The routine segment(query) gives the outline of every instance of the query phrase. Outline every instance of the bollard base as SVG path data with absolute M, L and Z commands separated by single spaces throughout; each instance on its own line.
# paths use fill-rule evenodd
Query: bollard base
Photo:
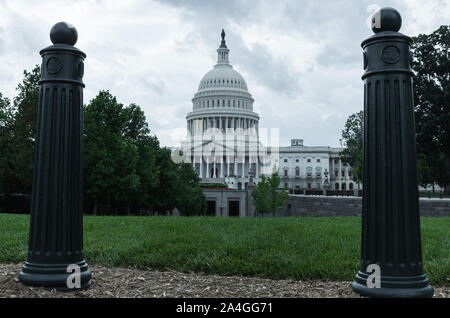
M 71 264 L 41 264 L 26 262 L 22 267 L 22 269 L 19 274 L 19 280 L 26 285 L 36 287 L 43 287 L 48 290 L 67 291 L 65 292 L 84 290 L 89 288 L 91 284 L 91 273 L 86 262 L 84 261 L 74 263 L 80 267 L 80 283 L 79 287 L 69 288 L 67 280 L 74 272 L 67 272 L 67 267 Z
M 361 296 L 377 298 L 431 298 L 434 294 L 434 289 L 429 283 L 425 275 L 410 277 L 381 276 L 381 288 L 371 288 L 367 286 L 367 279 L 369 275 L 366 273 L 359 272 L 355 277 L 355 279 L 352 283 L 352 289 Z

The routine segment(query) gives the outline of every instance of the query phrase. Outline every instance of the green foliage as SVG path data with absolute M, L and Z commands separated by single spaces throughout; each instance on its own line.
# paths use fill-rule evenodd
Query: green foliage
M 177 207 L 183 215 L 189 216 L 194 215 L 205 215 L 206 211 L 206 200 L 205 196 L 203 192 L 199 186 L 199 178 L 195 171 L 193 170 L 192 165 L 186 163 L 182 163 L 178 165 L 180 179 L 180 183 L 177 196 Z
M 99 212 L 119 214 L 165 212 L 178 207 L 187 215 L 196 214 L 202 215 L 206 209 L 206 200 L 198 184 L 198 180 L 191 165 L 175 164 L 171 158 L 171 150 L 160 147 L 157 136 L 151 136 L 144 113 L 138 105 L 132 104 L 125 108 L 109 91 L 101 91 L 84 109 L 83 140 L 85 205 L 86 211 L 95 214 Z M 18 94 L 12 103 L 0 93 L 0 194 L 11 194 L 16 193 L 31 194 L 32 174 L 36 133 L 36 125 L 39 91 L 40 67 L 36 66 L 31 72 L 24 71 L 24 81 L 17 86 Z
M 129 217 L 88 216 L 84 218 L 84 254 L 86 262 L 106 266 L 128 266 L 146 269 L 170 269 L 183 272 L 197 272 L 224 275 L 256 276 L 277 279 L 310 280 L 314 279 L 351 281 L 359 269 L 360 264 L 361 218 L 353 217 L 252 218 L 170 217 Z M 425 273 L 434 286 L 449 285 L 450 269 L 450 238 L 447 231 L 450 226 L 450 217 L 421 217 L 421 224 L 423 260 Z M 0 214 L 0 262 L 24 262 L 27 256 L 29 217 L 25 215 L 12 215 Z
M 129 197 L 136 192 L 140 184 L 140 179 L 137 173 L 137 166 L 139 159 L 139 153 L 137 147 L 137 140 L 139 131 L 147 131 L 141 127 L 134 127 L 140 124 L 146 127 L 145 116 L 143 122 L 132 114 L 137 106 L 132 104 L 132 109 L 125 108 L 107 91 L 101 91 L 84 109 L 84 142 L 85 190 L 88 197 L 94 201 L 94 214 L 96 213 L 99 197 L 102 196 L 103 203 L 107 202 L 118 208 L 121 203 L 125 201 L 127 211 L 129 211 Z
M 108 91 L 102 91 L 84 108 L 85 120 L 84 132 L 85 138 L 84 160 L 85 164 L 85 190 L 88 198 L 93 204 L 92 210 L 95 215 L 99 206 L 108 214 L 112 208 L 115 214 L 120 214 L 125 209 L 127 215 L 131 210 L 149 213 L 170 211 L 177 207 L 184 215 L 203 214 L 206 208 L 206 200 L 198 184 L 198 180 L 192 166 L 187 164 L 176 164 L 172 161 L 170 148 L 160 148 L 158 139 L 150 134 L 144 113 L 137 104 L 132 104 L 126 107 L 117 102 L 116 98 Z
M 450 185 L 450 25 L 443 25 L 438 29 L 429 35 L 421 34 L 413 38 L 413 43 L 411 49 L 413 56 L 412 67 L 414 71 L 415 114 L 418 161 L 418 184 L 425 185 L 436 183 L 443 187 Z
M 227 184 L 215 183 L 202 183 L 201 186 L 201 188 L 228 188 L 228 185 Z
M 10 170 L 9 168 L 11 156 L 11 149 L 13 138 L 13 129 L 14 115 L 13 108 L 9 99 L 5 97 L 0 93 L 0 147 L 1 151 L 0 162 L 0 193 L 4 193 L 7 192 L 8 186 L 7 180 L 9 179 L 8 175 Z
M 288 196 L 288 191 L 286 187 L 281 189 L 279 188 L 281 180 L 277 172 L 274 171 L 271 176 L 267 178 L 266 176 L 262 175 L 261 180 L 254 188 L 252 192 L 252 202 L 255 207 L 256 213 L 264 214 L 265 213 L 274 213 L 278 211 L 282 208 L 286 206 L 286 200 Z
M 1 98 L 0 122 L 1 128 L 0 144 L 2 147 L 2 159 L 0 159 L 0 175 L 2 187 L 2 192 L 7 195 L 14 193 L 30 193 L 31 189 L 32 171 L 33 167 L 34 147 L 36 135 L 36 127 L 39 90 L 38 82 L 40 78 L 40 68 L 37 64 L 30 73 L 25 70 L 23 82 L 19 84 L 17 88 L 18 94 L 13 101 L 13 106 L 11 106 L 8 99 Z
M 353 168 L 354 172 L 354 181 L 358 182 L 362 182 L 363 152 L 363 137 L 364 129 L 363 125 L 364 121 L 364 111 L 359 112 L 351 115 L 347 120 L 343 131 L 342 132 L 343 144 L 344 148 L 340 155 L 343 162 L 347 163 Z

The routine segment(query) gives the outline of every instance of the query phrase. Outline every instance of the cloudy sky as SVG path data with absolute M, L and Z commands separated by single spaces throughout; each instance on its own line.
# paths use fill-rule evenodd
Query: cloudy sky
M 254 109 L 261 116 L 260 127 L 280 128 L 280 145 L 288 145 L 291 138 L 304 138 L 305 145 L 339 146 L 341 131 L 348 116 L 362 109 L 362 55 L 360 43 L 372 34 L 366 23 L 373 7 L 393 6 L 401 13 L 403 20 L 401 32 L 411 36 L 431 32 L 450 21 L 450 0 L 395 0 L 390 1 L 358 0 L 260 0 L 154 0 L 38 0 L 0 0 L 0 92 L 11 98 L 15 96 L 15 89 L 22 78 L 23 70 L 40 63 L 39 50 L 50 45 L 49 31 L 56 22 L 65 21 L 75 25 L 80 36 L 76 46 L 88 54 L 85 64 L 85 104 L 102 89 L 107 89 L 124 104 L 137 103 L 144 109 L 153 134 L 157 135 L 163 146 L 175 145 L 185 134 L 185 116 L 192 108 L 191 100 L 203 75 L 216 63 L 221 29 L 225 29 L 231 64 L 243 75 L 255 100 Z

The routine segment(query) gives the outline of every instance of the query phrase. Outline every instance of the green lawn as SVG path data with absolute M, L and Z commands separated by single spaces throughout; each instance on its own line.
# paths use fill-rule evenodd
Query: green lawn
M 157 269 L 169 268 L 174 270 L 213 273 L 224 275 L 247 275 L 274 278 L 345 280 L 352 280 L 359 267 L 361 219 L 356 217 L 302 218 L 247 218 L 181 217 L 100 217 L 86 216 L 84 220 L 84 251 L 87 262 L 109 266 L 135 266 L 141 268 L 149 267 Z M 450 285 L 450 267 L 450 218 L 436 218 L 428 217 L 421 219 L 424 263 L 424 270 L 434 285 Z M 26 259 L 29 216 L 0 214 L 0 262 L 21 262 Z

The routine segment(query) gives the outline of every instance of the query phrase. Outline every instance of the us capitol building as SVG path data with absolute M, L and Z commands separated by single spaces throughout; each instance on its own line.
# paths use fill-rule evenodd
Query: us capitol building
M 260 142 L 259 115 L 253 111 L 254 100 L 248 89 L 247 84 L 242 75 L 233 68 L 229 61 L 229 52 L 225 40 L 225 33 L 222 29 L 222 39 L 221 44 L 217 51 L 218 55 L 217 63 L 214 68 L 204 75 L 200 82 L 197 92 L 192 99 L 193 110 L 186 115 L 188 138 L 183 150 L 189 150 L 187 155 L 200 178 L 202 183 L 225 183 L 232 189 L 246 189 L 250 181 L 257 183 L 262 174 L 270 175 L 274 168 L 278 170 L 281 180 L 281 185 L 288 187 L 291 193 L 297 193 L 304 189 L 317 189 L 350 190 L 360 187 L 353 181 L 352 168 L 340 160 L 339 153 L 343 149 L 324 146 L 303 146 L 303 139 L 293 139 L 289 147 L 266 147 Z

